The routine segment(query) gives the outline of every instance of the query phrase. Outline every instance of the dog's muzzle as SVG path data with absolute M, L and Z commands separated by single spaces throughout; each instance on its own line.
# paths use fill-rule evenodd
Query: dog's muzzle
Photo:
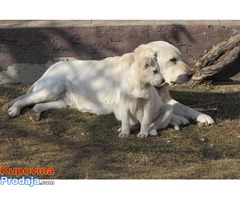
M 171 81 L 172 84 L 182 84 L 187 82 L 192 78 L 193 74 L 194 73 L 190 73 L 188 74 L 182 74 L 177 77 L 176 81 Z
M 162 79 L 161 82 L 155 84 L 151 84 L 155 87 L 161 87 L 166 84 L 165 79 Z

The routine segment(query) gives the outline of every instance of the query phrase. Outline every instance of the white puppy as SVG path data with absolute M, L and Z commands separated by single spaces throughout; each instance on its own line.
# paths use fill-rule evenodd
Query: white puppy
M 159 66 L 155 57 L 154 56 L 154 52 L 150 50 L 148 57 L 138 57 L 133 63 L 128 70 L 125 71 L 125 77 L 121 84 L 121 91 L 120 96 L 119 109 L 115 111 L 115 115 L 122 123 L 121 131 L 119 137 L 123 138 L 128 136 L 130 132 L 131 127 L 135 127 L 136 125 L 140 123 L 140 132 L 137 136 L 141 138 L 149 137 L 147 135 L 157 135 L 157 130 L 164 128 L 168 125 L 172 116 L 172 107 L 163 103 L 159 97 L 157 90 L 152 86 L 160 86 L 166 82 L 160 72 Z

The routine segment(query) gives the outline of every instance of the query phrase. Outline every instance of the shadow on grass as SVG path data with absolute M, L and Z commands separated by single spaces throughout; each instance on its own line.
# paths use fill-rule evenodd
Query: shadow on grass
M 200 92 L 192 89 L 187 91 L 179 90 L 180 91 L 176 90 L 171 91 L 171 96 L 175 99 L 182 103 L 207 114 L 208 114 L 215 119 L 219 118 L 223 120 L 228 119 L 232 120 L 235 119 L 239 119 L 240 115 L 239 103 L 240 101 L 240 91 L 230 92 L 213 92 L 209 91 L 209 92 L 202 91 Z
M 13 119 L 8 119 L 5 117 L 6 111 L 1 111 L 0 120 L 0 145 L 1 151 L 0 160 L 0 166 L 7 165 L 14 167 L 54 167 L 55 171 L 55 176 L 42 176 L 39 178 L 82 179 L 122 179 L 175 178 L 240 178 L 238 167 L 240 158 L 240 144 L 238 132 L 240 125 L 238 104 L 240 96 L 240 91 L 223 93 L 219 92 L 207 92 L 187 90 L 171 90 L 172 97 L 188 105 L 196 105 L 196 109 L 204 110 L 204 112 L 210 115 L 215 119 L 219 119 L 218 124 L 210 127 L 199 127 L 196 125 L 184 126 L 179 133 L 171 128 L 159 132 L 159 137 L 150 137 L 143 140 L 136 137 L 136 134 L 131 134 L 129 138 L 119 140 L 117 130 L 121 124 L 112 115 L 98 116 L 86 113 L 81 113 L 75 110 L 55 110 L 44 113 L 42 121 L 29 121 L 29 109 L 25 109 L 21 117 Z M 26 91 L 21 86 L 17 87 L 3 86 L 0 89 L 1 105 Z

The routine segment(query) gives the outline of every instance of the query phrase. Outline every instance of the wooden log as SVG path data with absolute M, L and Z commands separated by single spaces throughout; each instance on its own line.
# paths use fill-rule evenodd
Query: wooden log
M 193 77 L 192 76 L 192 81 L 195 81 L 200 82 L 208 77 L 210 77 L 218 73 L 232 64 L 238 57 L 240 53 L 240 34 L 238 34 L 220 43 L 215 46 L 209 51 L 203 55 L 201 59 L 196 61 L 194 66 L 195 70 L 195 73 Z

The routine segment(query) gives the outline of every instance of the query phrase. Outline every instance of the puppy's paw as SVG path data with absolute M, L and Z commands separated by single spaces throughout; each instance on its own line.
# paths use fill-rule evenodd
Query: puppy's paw
M 169 124 L 170 125 L 176 130 L 180 130 L 179 125 L 176 123 L 171 121 Z
M 176 125 L 176 127 L 179 126 L 184 126 L 190 124 L 189 120 L 184 117 L 176 115 L 173 115 L 170 121 L 170 124 L 173 125 L 176 130 L 178 128 L 175 128 Z
M 196 120 L 199 124 L 204 125 L 210 125 L 214 123 L 214 121 L 209 115 L 203 114 L 201 114 L 197 116 Z
M 147 133 L 146 133 L 141 132 L 137 134 L 137 137 L 140 138 L 147 138 L 149 134 Z
M 153 136 L 157 136 L 158 135 L 158 131 L 157 133 L 156 129 L 152 129 L 154 130 L 149 131 L 149 135 Z
M 119 134 L 119 138 L 125 138 L 129 136 L 130 132 L 131 131 L 121 131 Z

